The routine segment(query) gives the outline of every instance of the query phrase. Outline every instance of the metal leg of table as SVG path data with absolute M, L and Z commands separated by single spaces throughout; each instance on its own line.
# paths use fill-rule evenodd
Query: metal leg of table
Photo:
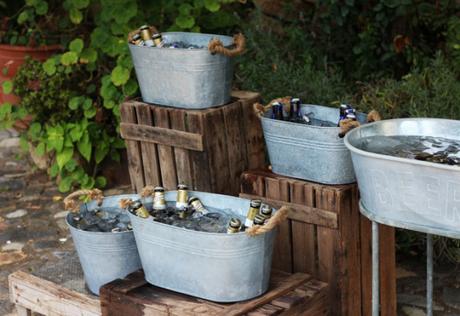
M 379 316 L 379 228 L 377 222 L 372 221 L 372 316 Z
M 427 286 L 426 290 L 427 290 L 426 296 L 427 302 L 427 316 L 432 316 L 433 314 L 432 301 L 433 303 L 433 243 L 432 236 L 431 234 L 427 234 Z

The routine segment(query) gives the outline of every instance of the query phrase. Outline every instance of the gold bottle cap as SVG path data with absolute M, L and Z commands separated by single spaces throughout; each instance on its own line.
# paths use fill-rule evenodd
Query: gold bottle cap
M 154 192 L 163 192 L 166 190 L 162 187 L 159 186 L 154 188 Z
M 188 186 L 184 184 L 180 184 L 177 186 L 177 190 L 188 190 Z
M 265 204 L 261 206 L 260 213 L 264 215 L 271 215 L 272 213 L 272 209 L 269 205 Z
M 230 222 L 229 223 L 229 227 L 234 228 L 238 228 L 238 230 L 241 226 L 241 221 L 237 218 L 231 218 Z
M 252 199 L 250 203 L 251 207 L 257 208 L 260 208 L 262 201 L 258 199 L 254 199 L 253 201 Z
M 265 221 L 265 217 L 263 217 L 263 216 L 259 214 L 255 216 L 254 221 L 254 225 L 263 225 Z

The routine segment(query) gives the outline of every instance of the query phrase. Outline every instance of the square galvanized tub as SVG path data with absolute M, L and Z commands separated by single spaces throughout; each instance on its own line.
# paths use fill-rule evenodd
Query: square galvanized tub
M 358 148 L 361 139 L 370 136 L 429 136 L 460 140 L 460 121 L 441 119 L 418 118 L 380 121 L 362 126 L 348 133 L 345 138 L 345 144 L 350 149 L 361 195 L 361 203 L 365 210 L 380 222 L 384 222 L 392 226 L 418 230 L 448 236 L 450 232 L 460 232 L 460 167 L 439 164 L 411 159 L 402 158 L 368 152 Z
M 327 184 L 346 184 L 356 181 L 350 154 L 343 141 L 338 135 L 340 131 L 340 127 L 322 127 L 271 119 L 271 109 L 261 119 L 264 136 L 273 173 L 296 178 Z M 301 106 L 301 115 L 310 113 L 312 118 L 338 123 L 340 109 L 316 105 L 305 104 Z M 365 124 L 367 118 L 365 114 L 359 112 L 357 117 L 361 124 Z
M 244 232 L 232 234 L 201 232 L 164 224 L 130 214 L 132 224 L 146 280 L 153 285 L 194 296 L 217 302 L 233 302 L 245 300 L 261 295 L 268 290 L 275 230 L 251 238 Z M 245 216 L 249 207 L 250 200 L 217 194 L 189 191 L 190 196 L 197 196 L 205 206 L 221 209 L 230 209 L 237 214 Z M 177 191 L 170 191 L 166 193 L 166 202 L 176 201 Z M 151 199 L 145 199 L 145 205 L 151 204 Z
M 213 38 L 219 38 L 226 47 L 233 44 L 232 37 L 220 35 L 180 32 L 166 32 L 162 34 L 164 42 L 182 41 L 205 47 L 200 49 L 164 48 L 140 46 L 129 44 L 131 54 L 142 96 L 143 101 L 159 105 L 192 109 L 202 109 L 222 105 L 230 102 L 234 63 L 233 58 L 218 54 L 211 54 L 207 48 L 209 41 Z
M 94 232 L 84 231 L 73 226 L 72 223 L 72 214 L 69 213 L 66 218 L 66 222 L 70 230 L 79 259 L 83 270 L 86 283 L 92 293 L 99 295 L 99 290 L 101 286 L 116 279 L 123 278 L 129 274 L 141 268 L 141 264 L 136 245 L 134 234 L 132 231 L 114 233 L 110 232 Z M 108 212 L 119 207 L 119 203 L 121 199 L 138 199 L 138 195 L 118 195 L 104 198 L 100 208 Z M 81 205 L 81 209 L 87 208 L 88 210 L 92 210 L 98 207 L 96 200 Z

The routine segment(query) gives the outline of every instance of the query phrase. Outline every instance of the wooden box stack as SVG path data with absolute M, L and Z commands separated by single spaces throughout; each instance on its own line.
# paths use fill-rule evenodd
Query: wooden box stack
M 292 210 L 287 221 L 280 226 L 274 250 L 273 267 L 291 273 L 301 272 L 310 274 L 321 281 L 327 282 L 330 288 L 329 302 L 332 315 L 345 315 L 354 316 L 371 315 L 371 224 L 366 218 L 360 215 L 358 207 L 358 190 L 356 184 L 335 186 L 319 184 L 276 175 L 265 170 L 243 172 L 240 196 L 249 199 L 258 198 L 275 207 L 283 205 L 291 206 Z M 394 229 L 386 226 L 380 226 L 380 255 L 381 279 L 380 283 L 381 315 L 396 315 L 396 294 Z
M 133 273 L 122 280 L 117 280 L 110 283 L 101 288 L 100 297 L 102 315 L 121 316 L 162 315 L 166 316 L 199 315 L 220 315 L 224 316 L 239 315 L 258 316 L 281 315 L 298 315 L 319 316 L 328 315 L 329 306 L 327 301 L 328 289 L 326 284 L 314 279 L 310 275 L 302 273 L 290 274 L 273 271 L 269 291 L 263 295 L 254 299 L 238 303 L 228 304 L 223 304 L 212 302 L 159 288 L 146 283 L 142 271 Z M 207 271 L 200 271 L 201 274 Z
M 138 192 L 146 185 L 161 185 L 170 191 L 176 189 L 178 183 L 184 183 L 194 190 L 235 195 L 239 194 L 239 180 L 242 172 L 249 169 L 262 167 L 266 164 L 263 134 L 258 119 L 253 112 L 252 104 L 260 99 L 259 93 L 243 91 L 233 91 L 232 102 L 223 106 L 201 110 L 187 110 L 153 105 L 135 101 L 127 101 L 121 107 L 121 135 L 126 140 L 130 176 L 133 189 Z

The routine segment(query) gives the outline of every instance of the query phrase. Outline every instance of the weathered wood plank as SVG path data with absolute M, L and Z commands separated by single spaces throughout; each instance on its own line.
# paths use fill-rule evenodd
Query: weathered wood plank
M 266 165 L 265 148 L 265 143 L 263 137 L 263 133 L 260 121 L 253 111 L 253 104 L 261 99 L 259 93 L 244 91 L 233 91 L 231 96 L 238 98 L 242 104 L 244 131 L 246 138 L 246 143 L 248 162 L 248 169 L 262 168 Z
M 180 146 L 175 146 L 174 150 L 175 158 L 175 162 L 177 173 L 178 183 L 182 183 L 186 184 L 191 187 L 193 186 L 192 166 L 190 157 L 189 150 L 181 148 Z M 171 110 L 169 114 L 170 116 L 170 123 L 173 130 L 185 132 L 186 131 L 185 116 L 185 112 L 181 110 Z M 201 134 L 192 134 L 194 135 L 198 135 L 202 138 Z
M 145 185 L 162 186 L 161 175 L 159 168 L 158 155 L 156 144 L 148 142 L 140 142 L 141 149 L 143 166 L 143 171 L 145 179 Z M 152 126 L 154 121 L 152 115 L 151 106 L 146 104 L 140 103 L 136 103 L 135 106 L 137 115 L 137 119 L 138 123 L 144 125 L 148 126 Z M 139 126 L 141 125 L 130 124 L 135 126 Z M 121 128 L 122 132 L 123 134 L 123 128 Z M 127 123 L 121 123 L 122 125 Z
M 380 294 L 381 316 L 392 316 L 396 315 L 397 311 L 396 284 L 396 270 L 395 247 L 395 229 L 392 227 L 384 225 L 379 225 L 379 238 L 380 252 L 379 256 L 380 264 Z
M 197 151 L 203 151 L 204 149 L 202 135 L 166 128 L 128 123 L 121 123 L 120 125 L 121 137 L 128 140 L 135 140 L 145 142 L 153 143 Z M 157 120 L 156 124 L 169 125 Z
M 131 140 L 126 140 L 127 153 L 128 159 L 128 165 L 131 181 L 132 186 L 134 191 L 140 192 L 145 185 L 144 176 L 143 172 L 142 155 L 140 145 L 137 141 Z M 137 124 L 136 114 L 133 107 L 131 103 L 126 103 L 121 105 L 120 110 L 121 120 L 124 122 Z
M 76 316 L 96 316 L 101 315 L 101 311 L 99 301 L 86 295 L 72 291 L 64 287 L 21 271 L 17 271 L 9 276 L 10 301 L 14 303 L 38 313 L 49 316 L 50 310 L 57 315 Z
M 292 245 L 290 240 L 291 238 L 291 227 L 289 221 L 285 221 L 278 226 L 278 233 L 276 237 L 273 254 L 273 260 L 272 267 L 286 272 L 292 272 Z M 265 178 L 266 190 L 266 197 L 272 199 L 280 201 L 282 203 L 288 203 L 281 200 L 286 196 L 281 197 L 281 187 L 279 179 Z
M 177 188 L 177 179 L 173 148 L 170 146 L 159 144 L 157 145 L 158 151 L 158 155 L 160 166 L 163 187 L 168 190 L 173 190 Z M 154 119 L 156 127 L 161 127 L 165 129 L 169 129 L 169 116 L 168 109 L 159 107 L 153 107 L 152 110 L 154 113 Z
M 289 292 L 293 289 L 304 283 L 312 277 L 307 274 L 297 273 L 288 277 L 285 282 L 262 296 L 246 302 L 236 303 L 225 309 L 222 313 L 222 315 L 234 316 L 243 314 L 267 303 L 272 302 L 276 298 L 285 294 Z
M 212 188 L 210 180 L 209 159 L 207 151 L 200 152 L 194 151 L 189 152 L 192 168 L 193 190 L 205 191 L 206 192 L 211 192 Z M 204 135 L 203 119 L 203 115 L 198 112 L 194 111 L 186 113 L 186 127 L 188 132 Z
M 337 229 L 338 225 L 337 215 L 335 212 L 327 211 L 322 209 L 305 206 L 299 204 L 286 202 L 282 202 L 279 200 L 267 198 L 263 197 L 259 195 L 254 195 L 250 194 L 240 193 L 240 197 L 248 199 L 261 199 L 265 203 L 270 205 L 276 208 L 279 208 L 284 205 L 288 206 L 293 210 L 288 213 L 289 219 L 301 222 L 308 223 L 329 228 Z
M 226 133 L 226 139 L 228 158 L 228 164 L 230 180 L 228 184 L 228 190 L 233 194 L 238 194 L 239 190 L 239 180 L 242 173 L 248 166 L 243 122 L 242 122 L 241 118 L 243 115 L 240 102 L 236 102 L 228 106 L 222 107 L 224 122 L 224 129 Z
M 226 135 L 226 131 L 223 129 L 224 125 L 224 119 L 222 111 L 213 111 L 206 114 L 205 119 L 207 123 L 204 127 L 204 134 L 206 150 L 208 154 L 208 158 L 210 174 L 210 179 L 207 180 L 211 182 L 212 193 L 227 193 L 231 194 L 230 187 L 230 176 L 228 158 L 228 149 L 226 144 L 227 140 Z
M 304 222 L 292 220 L 292 234 L 293 256 L 293 272 L 305 272 L 313 275 L 317 275 L 316 260 L 316 234 L 315 225 L 311 224 L 315 221 L 307 220 L 309 221 Z M 296 181 L 291 183 L 291 202 L 300 205 L 305 205 L 309 207 L 313 207 L 312 199 L 313 191 L 309 197 L 311 190 L 306 190 L 306 186 L 302 182 Z M 312 214 L 319 215 L 320 212 L 312 212 Z M 336 214 L 331 213 L 334 219 Z M 334 227 L 338 223 L 335 221 Z

